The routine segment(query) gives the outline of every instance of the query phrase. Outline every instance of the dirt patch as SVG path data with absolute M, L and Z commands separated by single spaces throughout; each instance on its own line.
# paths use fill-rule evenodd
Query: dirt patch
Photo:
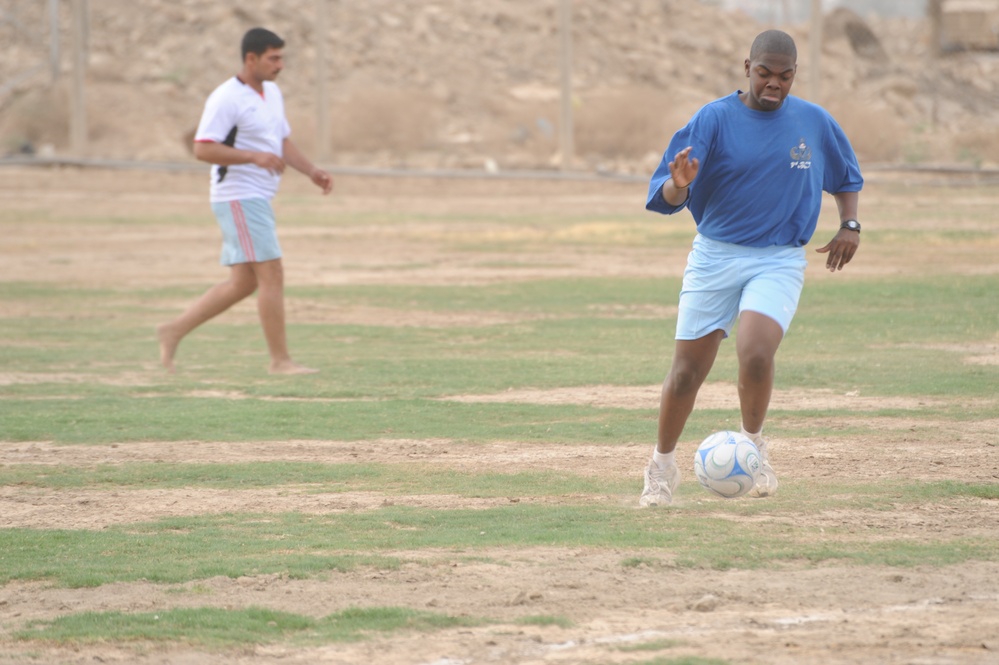
M 616 505 L 634 505 L 640 486 L 641 464 L 651 449 L 651 443 L 605 446 L 586 444 L 551 446 L 512 442 L 469 445 L 445 440 L 391 440 L 360 443 L 329 441 L 250 442 L 137 442 L 119 445 L 62 446 L 47 443 L 9 444 L 0 448 L 0 465 L 58 465 L 85 467 L 131 463 L 218 464 L 284 461 L 323 464 L 375 463 L 412 465 L 413 469 L 431 468 L 473 473 L 498 468 L 510 473 L 547 470 L 615 480 L 634 479 L 636 496 L 588 497 L 588 501 L 606 501 Z M 188 489 L 61 490 L 57 492 L 18 487 L 0 488 L 0 509 L 5 525 L 34 528 L 93 528 L 203 513 L 298 511 L 313 514 L 372 509 L 391 504 L 443 509 L 486 508 L 512 503 L 573 501 L 572 497 L 521 497 L 473 498 L 445 495 L 397 496 L 364 492 L 324 492 L 321 488 L 288 486 L 275 489 L 232 490 Z M 927 446 L 926 436 L 913 436 L 911 421 L 886 418 L 887 424 L 910 435 L 888 444 L 882 441 L 771 438 L 772 460 L 783 478 L 801 481 L 811 478 L 863 481 L 873 479 L 991 482 L 999 481 L 999 449 L 978 435 L 999 425 L 999 420 L 962 427 L 947 422 L 947 435 Z M 964 510 L 947 511 L 947 530 L 971 532 L 999 528 L 999 515 L 989 501 L 969 501 Z M 941 524 L 924 516 L 918 523 L 927 530 L 915 529 L 912 514 L 885 516 L 881 510 L 871 510 L 868 524 L 907 524 L 914 538 L 939 531 Z M 689 485 L 676 502 L 702 500 L 689 469 L 680 464 Z M 682 441 L 677 450 L 681 460 L 692 460 L 697 441 Z M 846 516 L 838 525 L 857 523 Z M 824 523 L 832 517 L 822 514 L 816 521 Z
M 157 381 L 148 374 L 133 372 L 120 373 L 116 375 L 97 378 L 90 374 L 84 374 L 64 372 L 38 373 L 24 372 L 2 372 L 0 376 L 0 386 L 51 384 L 58 384 L 71 385 L 97 382 L 104 385 L 125 386 L 144 386 L 153 385 Z
M 512 503 L 542 503 L 546 501 L 519 497 L 470 499 L 443 495 L 408 495 L 398 500 L 379 492 L 317 493 L 310 489 L 284 488 L 271 490 L 241 490 L 235 491 L 198 489 L 162 490 L 124 489 L 119 491 L 63 490 L 54 496 L 49 490 L 27 490 L 23 488 L 0 488 L 0 504 L 3 508 L 5 526 L 16 528 L 87 529 L 98 530 L 114 525 L 153 521 L 167 517 L 179 517 L 233 513 L 276 513 L 331 514 L 375 509 L 398 504 L 429 509 L 452 509 L 459 506 L 466 509 L 484 509 Z
M 975 345 L 941 344 L 926 345 L 908 344 L 899 345 L 905 348 L 913 348 L 938 350 L 950 353 L 964 354 L 963 363 L 977 365 L 999 365 L 999 344 L 993 343 L 973 344 Z
M 550 404 L 581 404 L 599 407 L 634 409 L 658 409 L 661 388 L 659 384 L 651 386 L 587 386 L 551 389 L 513 389 L 491 395 L 466 395 L 443 398 L 452 401 L 472 403 L 527 403 Z M 775 389 L 771 401 L 771 410 L 815 410 L 848 408 L 853 410 L 916 409 L 926 406 L 943 404 L 943 400 L 894 396 L 888 397 L 879 396 L 865 397 L 856 392 L 840 393 L 824 389 L 809 389 L 789 390 Z M 738 408 L 738 390 L 734 384 L 723 382 L 711 382 L 703 385 L 697 396 L 697 408 L 719 409 Z
M 62 650 L 35 647 L 32 652 L 48 662 L 185 663 L 375 663 L 429 665 L 482 663 L 619 662 L 627 645 L 660 641 L 668 645 L 648 655 L 712 657 L 732 662 L 763 662 L 790 665 L 807 661 L 828 663 L 893 662 L 902 654 L 919 654 L 919 662 L 995 663 L 999 617 L 993 610 L 999 600 L 999 565 L 978 563 L 955 569 L 858 569 L 833 566 L 763 575 L 756 571 L 685 571 L 672 568 L 668 560 L 626 568 L 622 563 L 633 551 L 539 550 L 483 550 L 472 561 L 448 552 L 389 552 L 405 561 L 400 569 L 331 574 L 327 580 L 290 580 L 277 575 L 234 579 L 214 578 L 182 585 L 113 584 L 94 589 L 51 589 L 42 584 L 13 583 L 0 590 L 2 607 L 19 621 L 54 618 L 68 611 L 154 612 L 176 607 L 215 606 L 220 597 L 235 607 L 261 606 L 318 617 L 367 603 L 393 589 L 393 602 L 411 607 L 491 619 L 495 625 L 435 632 L 432 639 L 417 635 L 377 638 L 366 642 L 315 648 L 249 647 L 240 654 L 207 654 L 194 651 L 91 646 Z M 574 624 L 567 628 L 516 625 L 516 620 L 534 616 L 566 616 L 567 610 Z M 16 654 L 9 652 L 3 662 L 18 662 Z M 845 656 L 850 652 L 865 654 L 858 661 Z

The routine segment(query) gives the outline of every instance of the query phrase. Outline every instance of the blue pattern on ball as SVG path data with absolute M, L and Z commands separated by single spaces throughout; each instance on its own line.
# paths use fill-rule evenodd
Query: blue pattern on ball
M 759 452 L 754 443 L 740 433 L 728 431 L 715 432 L 702 442 L 695 454 L 694 472 L 701 485 L 713 493 L 726 498 L 735 498 L 746 494 L 755 484 L 761 465 Z

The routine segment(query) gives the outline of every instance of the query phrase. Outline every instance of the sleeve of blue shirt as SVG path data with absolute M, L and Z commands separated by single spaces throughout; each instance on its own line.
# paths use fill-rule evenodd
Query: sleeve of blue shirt
M 698 111 L 685 126 L 674 134 L 659 164 L 650 181 L 646 206 L 647 210 L 664 214 L 673 214 L 687 207 L 690 200 L 690 194 L 681 205 L 673 206 L 666 202 L 661 195 L 662 187 L 672 177 L 668 166 L 677 153 L 690 145 L 691 149 L 690 158 L 697 158 L 702 166 L 708 154 L 711 143 L 713 114 L 709 113 L 710 105 Z
M 860 192 L 864 183 L 857 158 L 845 133 L 832 117 L 828 116 L 830 131 L 826 133 L 829 145 L 825 149 L 830 158 L 824 173 L 823 190 L 833 194 L 841 192 Z

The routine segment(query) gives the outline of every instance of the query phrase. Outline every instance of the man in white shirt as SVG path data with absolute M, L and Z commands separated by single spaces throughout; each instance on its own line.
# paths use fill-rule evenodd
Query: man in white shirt
M 223 234 L 221 264 L 231 267 L 229 279 L 213 286 L 176 319 L 157 327 L 162 365 L 173 372 L 177 346 L 190 331 L 259 290 L 258 312 L 270 355 L 269 372 L 276 374 L 304 374 L 318 371 L 295 363 L 289 355 L 286 338 L 281 251 L 277 238 L 274 214 L 270 204 L 287 165 L 309 177 L 327 195 L 333 190 L 333 180 L 327 172 L 316 167 L 292 142 L 280 89 L 274 81 L 282 69 L 284 40 L 269 30 L 254 27 L 242 39 L 243 66 L 239 74 L 223 83 L 209 96 L 195 137 L 194 154 L 198 159 L 212 164 L 211 205 Z

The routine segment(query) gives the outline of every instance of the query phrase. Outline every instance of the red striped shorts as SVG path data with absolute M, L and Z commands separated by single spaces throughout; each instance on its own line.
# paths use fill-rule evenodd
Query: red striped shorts
M 212 203 L 212 208 L 223 235 L 220 263 L 226 266 L 242 263 L 261 262 L 281 258 L 282 255 L 276 232 L 276 221 L 269 199 L 247 199 L 233 201 Z

